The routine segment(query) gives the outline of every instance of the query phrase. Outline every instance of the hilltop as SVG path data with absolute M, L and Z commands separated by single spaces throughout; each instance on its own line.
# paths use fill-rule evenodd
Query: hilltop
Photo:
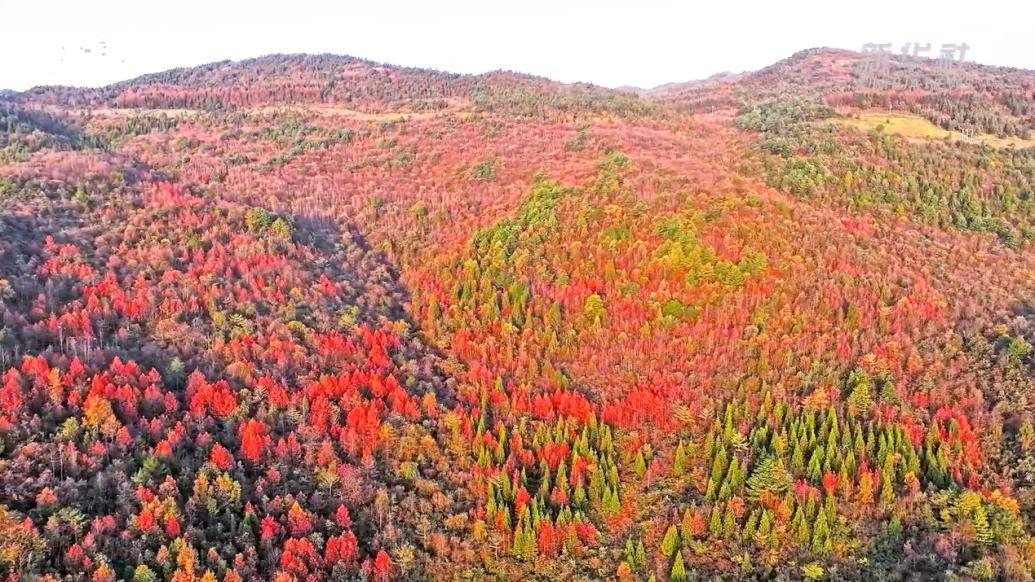
M 513 100 L 530 99 L 547 101 L 542 106 L 566 107 L 570 106 L 594 108 L 596 102 L 616 98 L 610 90 L 587 84 L 565 84 L 534 76 L 506 71 L 495 71 L 478 75 L 461 75 L 432 70 L 392 66 L 346 56 L 330 55 L 271 55 L 237 62 L 224 61 L 196 67 L 175 69 L 148 75 L 97 89 L 83 89 L 67 87 L 38 87 L 18 95 L 17 100 L 27 103 L 93 108 L 97 107 L 224 110 L 287 104 L 331 104 L 367 112 L 400 111 L 418 112 L 442 110 L 454 105 L 486 109 L 514 107 Z

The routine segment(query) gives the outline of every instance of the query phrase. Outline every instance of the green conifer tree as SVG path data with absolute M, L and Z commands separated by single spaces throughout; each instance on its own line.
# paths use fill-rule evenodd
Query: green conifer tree
M 661 548 L 662 552 L 665 556 L 670 558 L 675 554 L 679 547 L 679 536 L 677 529 L 674 525 L 670 525 L 663 538 Z
M 680 477 L 685 473 L 687 461 L 686 452 L 682 441 L 680 441 L 675 452 L 672 468 L 673 476 Z
M 637 477 L 642 479 L 646 472 L 647 468 L 645 459 L 642 450 L 637 451 L 634 462 L 634 471 Z
M 669 579 L 670 582 L 687 582 L 687 575 L 685 570 L 685 566 L 681 552 L 676 553 Z
M 758 499 L 766 491 L 778 494 L 784 493 L 790 486 L 791 478 L 784 467 L 782 461 L 776 457 L 770 456 L 761 460 L 756 466 L 746 481 L 747 496 L 752 499 Z
M 813 526 L 811 550 L 817 554 L 824 555 L 829 554 L 832 550 L 832 545 L 829 528 L 825 512 L 819 512 Z
M 722 515 L 717 505 L 712 507 L 709 523 L 709 530 L 712 536 L 716 538 L 720 538 L 722 531 Z

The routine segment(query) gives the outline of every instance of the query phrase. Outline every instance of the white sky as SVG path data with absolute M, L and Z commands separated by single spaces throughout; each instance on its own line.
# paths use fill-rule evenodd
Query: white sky
M 763 67 L 806 47 L 829 46 L 859 50 L 865 42 L 892 42 L 896 50 L 907 42 L 931 43 L 934 57 L 943 43 L 968 43 L 967 61 L 1035 69 L 1035 3 L 1030 0 L 963 2 L 954 1 L 858 0 L 848 3 L 826 0 L 771 0 L 755 4 L 733 0 L 713 0 L 708 2 L 519 0 L 506 4 L 490 0 L 445 2 L 385 0 L 318 2 L 311 0 L 253 1 L 223 0 L 0 0 L 0 88 L 23 90 L 39 84 L 100 85 L 174 67 L 287 52 L 332 52 L 396 64 L 475 74 L 501 68 L 536 74 L 567 82 L 588 81 L 607 86 L 632 85 L 646 87 Z

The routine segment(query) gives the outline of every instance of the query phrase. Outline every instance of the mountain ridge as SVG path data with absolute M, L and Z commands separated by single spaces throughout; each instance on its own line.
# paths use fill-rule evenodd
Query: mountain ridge
M 237 60 L 223 60 L 192 66 L 172 68 L 119 81 L 101 87 L 82 87 L 66 85 L 46 85 L 33 87 L 23 91 L 3 90 L 3 93 L 24 96 L 51 90 L 111 91 L 126 87 L 150 84 L 162 84 L 164 78 L 187 74 L 194 76 L 199 73 L 216 72 L 221 69 L 228 72 L 255 71 L 270 67 L 282 67 L 299 64 L 316 68 L 334 66 L 361 65 L 369 69 L 410 73 L 418 73 L 452 78 L 489 79 L 500 76 L 531 82 L 543 82 L 554 85 L 593 88 L 611 91 L 631 91 L 641 94 L 653 94 L 669 92 L 673 87 L 702 85 L 709 82 L 748 77 L 762 77 L 775 74 L 786 74 L 795 65 L 839 58 L 856 61 L 867 58 L 867 53 L 828 47 L 816 47 L 802 50 L 759 69 L 739 72 L 719 72 L 700 79 L 668 82 L 655 87 L 645 88 L 627 85 L 611 88 L 589 82 L 562 82 L 531 73 L 500 69 L 478 73 L 455 73 L 442 69 L 414 66 L 396 65 L 344 54 L 326 53 L 276 53 Z M 1010 73 L 1032 73 L 1027 69 L 967 62 L 966 66 L 983 70 Z M 887 58 L 894 62 L 910 62 L 933 65 L 939 62 L 937 58 L 911 57 L 889 52 Z

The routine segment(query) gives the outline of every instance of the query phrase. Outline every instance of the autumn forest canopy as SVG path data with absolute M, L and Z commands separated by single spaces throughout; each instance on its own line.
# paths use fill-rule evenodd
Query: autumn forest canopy
M 1035 72 L 894 55 L 877 86 L 864 77 L 861 53 L 813 48 L 755 72 L 641 91 L 608 89 L 506 72 L 460 76 L 330 55 L 273 56 L 162 72 L 96 89 L 53 87 L 0 93 L 0 576 L 12 581 L 609 580 L 1033 580 L 1035 563 Z

